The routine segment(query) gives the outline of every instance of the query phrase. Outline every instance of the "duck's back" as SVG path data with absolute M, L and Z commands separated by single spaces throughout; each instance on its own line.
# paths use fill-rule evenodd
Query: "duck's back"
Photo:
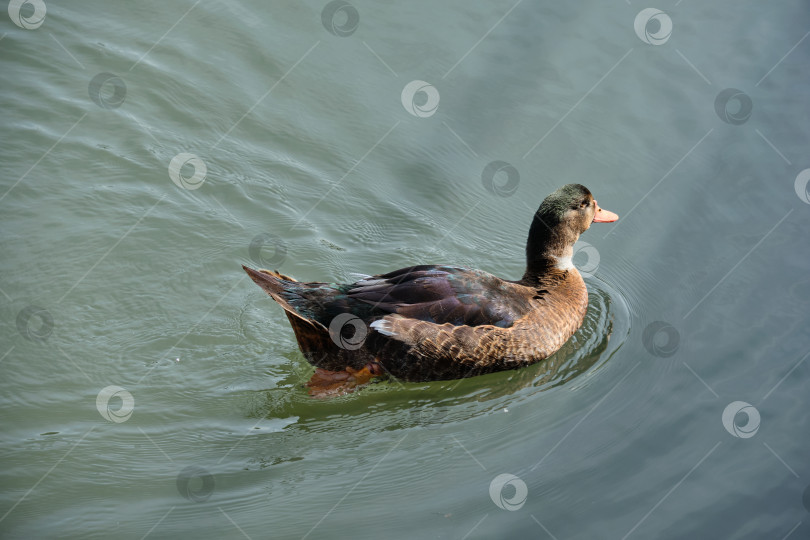
M 500 327 L 489 324 L 474 326 L 467 325 L 439 324 L 419 319 L 390 315 L 372 323 L 373 327 L 388 337 L 387 343 L 375 337 L 373 342 L 387 359 L 386 368 L 398 377 L 409 380 L 454 379 L 521 367 L 543 360 L 558 350 L 576 331 L 581 325 L 587 310 L 587 290 L 581 276 L 574 268 L 567 271 L 552 271 L 535 283 L 505 282 L 510 295 L 526 300 L 527 309 L 508 326 Z
M 424 265 L 401 269 L 385 274 L 370 276 L 349 284 L 298 282 L 277 275 L 272 277 L 280 278 L 271 294 L 282 298 L 286 309 L 291 309 L 300 316 L 328 327 L 333 319 L 340 314 L 349 313 L 368 323 L 387 315 L 393 314 L 434 323 L 472 326 L 492 325 L 504 328 L 510 326 L 529 311 L 532 306 L 524 288 L 485 272 L 460 267 Z

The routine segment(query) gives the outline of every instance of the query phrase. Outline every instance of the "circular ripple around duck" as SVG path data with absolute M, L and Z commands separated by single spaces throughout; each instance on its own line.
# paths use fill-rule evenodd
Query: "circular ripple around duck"
M 595 374 L 623 345 L 630 331 L 630 313 L 624 297 L 614 288 L 598 278 L 592 277 L 587 280 L 589 295 L 589 306 L 583 324 L 562 348 L 546 360 L 528 367 L 459 380 L 407 383 L 391 380 L 382 380 L 371 384 L 350 395 L 323 400 L 313 399 L 306 394 L 305 381 L 313 370 L 297 351 L 289 356 L 291 363 L 277 368 L 289 372 L 279 380 L 279 386 L 267 392 L 267 402 L 264 413 L 269 416 L 296 416 L 311 429 L 328 416 L 331 425 L 322 428 L 332 430 L 342 423 L 335 418 L 344 416 L 349 424 L 357 424 L 357 415 L 367 415 L 370 407 L 376 411 L 371 424 L 388 429 L 416 427 L 437 427 L 488 414 L 501 409 L 505 397 L 512 406 L 531 399 L 537 394 L 556 387 L 592 384 L 597 380 L 592 376 L 581 378 L 583 374 Z
M 420 385 L 412 384 L 421 390 L 419 397 L 424 408 L 442 410 L 441 418 L 459 420 L 500 409 L 502 398 L 507 397 L 513 405 L 529 399 L 539 392 L 564 385 L 592 384 L 595 378 L 589 377 L 578 383 L 578 378 L 585 373 L 594 374 L 620 349 L 630 332 L 630 313 L 625 299 L 615 288 L 595 277 L 587 279 L 589 295 L 589 305 L 584 322 L 574 335 L 554 354 L 542 362 L 521 369 L 490 374 L 459 381 L 439 381 Z M 476 403 L 493 402 L 489 407 L 478 407 L 470 414 L 462 404 L 469 403 L 472 398 Z M 434 417 L 429 411 L 423 411 L 419 416 Z
M 328 399 L 315 399 L 307 395 L 305 382 L 314 370 L 297 350 L 289 352 L 269 367 L 270 375 L 276 382 L 276 388 L 248 393 L 243 409 L 249 417 L 280 422 L 283 427 L 271 433 L 255 432 L 259 437 L 249 438 L 240 444 L 241 452 L 250 459 L 249 468 L 278 467 L 284 474 L 319 482 L 330 474 L 326 469 L 312 469 L 312 464 L 354 460 L 358 451 L 371 441 L 386 440 L 385 432 L 397 432 L 396 439 L 401 441 L 407 436 L 411 437 L 409 444 L 419 449 L 421 466 L 414 472 L 411 457 L 387 458 L 388 484 L 430 482 L 445 469 L 447 455 L 459 451 L 457 440 L 447 435 L 460 436 L 471 426 L 470 421 L 495 421 L 497 426 L 486 440 L 479 441 L 474 453 L 486 461 L 486 456 L 498 454 L 506 449 L 531 446 L 532 429 L 520 429 L 527 425 L 538 427 L 538 419 L 531 414 L 542 415 L 544 426 L 566 416 L 566 396 L 571 391 L 599 384 L 608 379 L 612 370 L 603 369 L 627 340 L 630 329 L 630 313 L 625 299 L 616 289 L 596 278 L 588 278 L 589 306 L 583 325 L 561 349 L 545 361 L 521 369 L 458 380 L 411 383 L 384 380 L 369 385 L 352 394 Z M 307 467 L 296 468 L 295 461 L 307 462 Z

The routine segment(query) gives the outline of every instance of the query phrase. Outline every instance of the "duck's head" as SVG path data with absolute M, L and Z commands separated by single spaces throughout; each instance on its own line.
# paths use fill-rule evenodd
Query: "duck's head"
M 546 197 L 535 214 L 531 227 L 527 244 L 527 276 L 546 272 L 552 267 L 562 270 L 573 268 L 571 260 L 573 255 L 573 246 L 581 234 L 587 230 L 592 223 L 617 221 L 618 217 L 615 213 L 600 208 L 590 191 L 585 186 L 578 184 L 567 184 Z

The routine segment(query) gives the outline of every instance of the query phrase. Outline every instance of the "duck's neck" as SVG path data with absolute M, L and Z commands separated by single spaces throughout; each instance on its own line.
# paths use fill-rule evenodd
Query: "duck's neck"
M 580 235 L 573 233 L 568 227 L 547 227 L 539 217 L 535 216 L 530 230 L 526 248 L 526 269 L 522 281 L 529 284 L 540 282 L 550 275 L 558 275 L 574 268 L 572 261 L 573 253 L 573 245 Z

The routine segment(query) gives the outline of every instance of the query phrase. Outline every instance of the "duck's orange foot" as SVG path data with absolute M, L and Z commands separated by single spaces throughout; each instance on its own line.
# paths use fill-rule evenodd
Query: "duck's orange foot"
M 348 367 L 343 371 L 331 371 L 318 367 L 306 385 L 309 389 L 309 394 L 314 397 L 323 398 L 348 394 L 356 390 L 357 388 L 366 384 L 374 377 L 382 374 L 382 369 L 380 365 L 376 363 L 370 363 L 358 370 Z

